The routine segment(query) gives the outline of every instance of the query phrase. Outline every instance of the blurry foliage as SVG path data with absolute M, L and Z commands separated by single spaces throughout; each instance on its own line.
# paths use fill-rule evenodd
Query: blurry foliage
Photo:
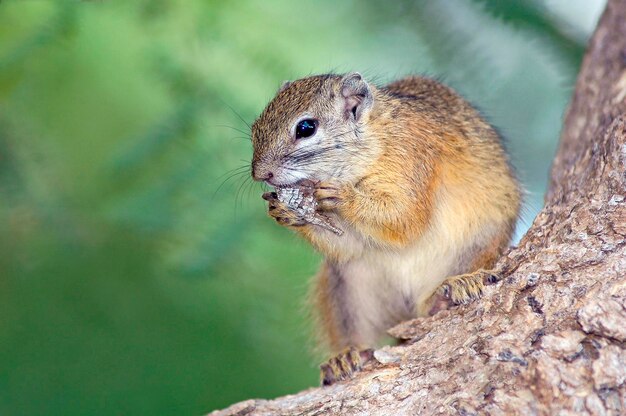
M 527 31 L 540 38 L 545 38 L 549 47 L 555 48 L 558 52 L 561 59 L 566 59 L 568 64 L 564 69 L 568 69 L 573 70 L 577 69 L 585 51 L 585 44 L 575 37 L 563 30 L 562 25 L 557 24 L 553 21 L 553 17 L 542 6 L 540 1 L 498 0 L 473 0 L 476 2 L 483 5 L 485 11 L 500 19 L 517 27 Z M 576 74 L 567 74 L 571 76 Z
M 249 180 L 249 126 L 282 81 L 318 72 L 359 70 L 379 82 L 410 73 L 435 74 L 448 81 L 481 107 L 509 138 L 514 160 L 531 193 L 527 221 L 538 209 L 563 110 L 584 47 L 566 36 L 534 2 L 449 0 L 434 2 L 400 1 L 395 3 L 312 1 L 301 2 L 248 0 L 235 2 L 192 0 L 59 2 L 6 0 L 0 3 L 0 318 L 0 414 L 198 414 L 249 397 L 272 397 L 316 384 L 317 376 L 304 303 L 307 281 L 319 261 L 311 249 L 265 217 L 261 186 Z

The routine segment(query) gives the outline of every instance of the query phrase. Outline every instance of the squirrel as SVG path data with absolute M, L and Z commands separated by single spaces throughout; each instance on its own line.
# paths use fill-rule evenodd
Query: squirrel
M 428 77 L 411 76 L 378 88 L 355 72 L 342 75 L 326 74 L 285 82 L 251 127 L 253 148 L 252 177 L 277 188 L 295 187 L 305 182 L 311 184 L 317 209 L 344 231 L 341 235 L 306 221 L 272 191 L 262 195 L 269 202 L 268 213 L 280 224 L 293 229 L 324 255 L 324 261 L 314 280 L 312 295 L 324 344 L 337 356 L 321 366 L 323 385 L 352 376 L 369 357 L 389 328 L 405 320 L 433 314 L 452 305 L 464 304 L 480 297 L 485 284 L 500 279 L 491 269 L 510 242 L 520 210 L 522 189 L 514 174 L 498 133 L 471 104 L 450 88 Z

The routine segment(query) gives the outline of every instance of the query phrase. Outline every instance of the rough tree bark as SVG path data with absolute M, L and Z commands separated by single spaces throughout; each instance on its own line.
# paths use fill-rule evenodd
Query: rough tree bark
M 211 415 L 308 415 L 331 414 L 353 415 L 456 414 L 573 414 L 614 415 L 626 413 L 626 0 L 610 0 L 592 38 L 577 81 L 574 97 L 567 114 L 543 209 L 517 247 L 512 249 L 497 265 L 505 277 L 504 281 L 488 288 L 483 299 L 473 304 L 442 312 L 433 317 L 406 322 L 390 330 L 391 335 L 406 341 L 403 345 L 383 348 L 376 352 L 377 362 L 352 380 L 323 388 L 316 388 L 274 400 L 248 400 Z

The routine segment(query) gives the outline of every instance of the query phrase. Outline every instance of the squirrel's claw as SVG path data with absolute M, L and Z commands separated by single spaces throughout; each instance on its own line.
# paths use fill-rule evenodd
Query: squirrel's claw
M 277 200 L 278 198 L 278 196 L 276 192 L 266 192 L 262 194 L 262 198 L 267 201 Z
M 342 200 L 340 188 L 334 184 L 326 182 L 321 182 L 316 186 L 313 194 L 318 204 L 318 209 L 322 211 L 330 211 L 336 209 L 340 205 Z
M 321 375 L 321 384 L 325 386 L 333 384 L 336 382 L 350 378 L 356 373 L 362 370 L 364 364 L 371 360 L 373 356 L 373 349 L 359 350 L 351 346 L 326 362 L 320 365 Z
M 433 296 L 433 300 L 429 311 L 429 315 L 433 315 L 441 310 L 457 305 L 470 303 L 480 298 L 483 292 L 485 284 L 492 284 L 501 280 L 500 275 L 492 270 L 485 270 L 481 269 L 472 273 L 455 276 L 450 277 L 446 279 Z
M 276 192 L 266 192 L 261 197 L 268 202 L 268 215 L 273 218 L 280 224 L 286 226 L 302 226 L 308 223 L 303 218 L 278 199 Z

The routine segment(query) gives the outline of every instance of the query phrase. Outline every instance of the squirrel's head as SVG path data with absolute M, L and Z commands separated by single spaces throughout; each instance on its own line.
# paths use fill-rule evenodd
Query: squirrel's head
M 255 180 L 264 181 L 275 186 L 288 186 L 305 179 L 319 181 L 332 179 L 351 180 L 361 165 L 369 163 L 365 159 L 372 150 L 367 141 L 367 124 L 374 101 L 373 88 L 357 72 L 344 75 L 319 75 L 284 83 L 275 96 L 252 126 L 252 140 L 253 146 L 252 175 Z

